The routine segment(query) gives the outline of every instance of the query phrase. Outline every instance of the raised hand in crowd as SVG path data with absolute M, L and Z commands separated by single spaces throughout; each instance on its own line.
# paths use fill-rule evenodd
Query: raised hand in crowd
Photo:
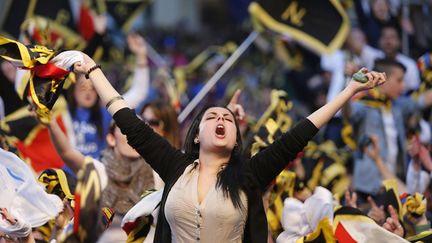
M 346 191 L 345 192 L 345 196 L 344 194 L 345 201 L 345 205 L 350 207 L 357 208 L 357 196 L 356 192 L 350 193 L 350 191 L 348 190 Z
M 420 165 L 423 165 L 424 167 L 429 173 L 432 172 L 432 159 L 430 155 L 430 153 L 428 149 L 425 145 L 421 144 L 420 140 L 418 136 L 414 136 L 409 142 L 408 151 L 409 154 L 412 158 L 414 165 L 417 170 L 420 170 Z
M 35 241 L 33 235 L 32 236 L 30 225 L 26 224 L 28 223 L 18 221 L 6 208 L 0 208 L 0 212 L 1 218 L 11 225 L 12 226 L 14 226 L 10 233 L 6 234 L 6 233 L 0 231 L 0 242 L 14 242 L 31 243 L 35 243 Z M 3 239 L 5 240 L 7 241 L 3 241 Z
M 136 33 L 132 33 L 128 34 L 127 39 L 128 46 L 131 52 L 135 55 L 136 59 L 136 62 L 138 66 L 147 66 L 147 50 L 146 43 L 143 37 L 140 35 Z
M 401 224 L 398 218 L 398 216 L 395 209 L 390 205 L 389 204 L 388 210 L 390 214 L 390 217 L 388 217 L 383 225 L 383 229 L 384 228 L 390 232 L 391 232 L 401 237 L 405 236 L 404 235 L 404 229 Z
M 367 138 L 371 141 L 366 144 L 365 143 L 363 148 L 362 148 L 364 153 L 370 157 L 375 163 L 381 175 L 381 176 L 384 180 L 391 179 L 396 179 L 397 181 L 398 189 L 399 193 L 403 193 L 406 192 L 406 188 L 405 184 L 394 175 L 389 169 L 383 160 L 380 154 L 379 138 L 375 135 L 371 135 Z
M 374 220 L 377 224 L 382 225 L 384 224 L 386 219 L 386 215 L 384 210 L 384 206 L 383 205 L 379 206 L 376 203 L 370 195 L 367 199 L 371 207 L 367 215 Z
M 30 105 L 28 108 L 34 118 L 42 125 L 47 127 L 49 132 L 50 138 L 57 152 L 61 157 L 68 167 L 70 167 L 74 173 L 78 173 L 84 163 L 85 156 L 73 147 L 55 119 L 51 119 L 51 121 L 47 123 L 40 119 L 36 114 L 34 106 Z
M 331 101 L 307 117 L 317 128 L 321 128 L 324 125 L 333 117 L 336 112 L 340 109 L 349 101 L 352 96 L 361 91 L 373 88 L 382 84 L 386 81 L 386 74 L 384 73 L 372 71 L 370 73 L 367 68 L 363 68 L 359 70 L 364 74 L 366 78 L 366 82 L 361 82 L 357 80 L 352 79 L 348 84 L 346 88 L 336 97 Z
M 239 99 L 241 92 L 241 90 L 236 90 L 229 103 L 227 106 L 227 108 L 231 110 L 236 116 L 237 119 L 241 121 L 242 120 L 243 120 L 245 116 L 245 112 L 243 107 L 240 103 L 239 105 Z

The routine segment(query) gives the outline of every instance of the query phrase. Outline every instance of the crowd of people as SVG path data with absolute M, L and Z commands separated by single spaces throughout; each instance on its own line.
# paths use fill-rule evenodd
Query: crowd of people
M 186 84 L 177 95 L 173 90 L 184 84 L 171 84 L 176 75 L 198 53 L 197 49 L 226 42 L 244 35 L 249 25 L 234 28 L 224 39 L 208 30 L 202 40 L 177 30 L 157 32 L 156 28 L 147 26 L 138 32 L 147 34 L 128 33 L 124 37 L 129 57 L 119 63 L 107 56 L 100 57 L 92 46 L 62 54 L 72 85 L 66 85 L 47 119 L 42 118 L 33 97 L 26 97 L 21 84 L 29 69 L 18 69 L 7 58 L 8 53 L 2 52 L 0 76 L 0 156 L 5 162 L 0 162 L 0 204 L 0 242 L 298 242 L 432 242 L 432 160 L 430 151 L 432 139 L 431 121 L 432 93 L 432 23 L 423 21 L 431 18 L 432 1 L 409 4 L 395 0 L 354 0 L 342 2 L 350 17 L 351 27 L 343 46 L 331 54 L 317 54 L 293 39 L 262 31 L 253 45 L 221 79 L 182 124 L 177 119 L 179 114 L 228 57 L 226 53 L 217 53 L 181 77 Z M 93 15 L 99 41 L 106 47 L 109 34 L 106 17 Z M 164 62 L 162 66 L 156 61 L 148 43 L 154 43 Z M 30 140 L 52 149 L 28 152 Z M 19 41 L 26 44 L 41 44 L 26 33 Z M 41 186 L 44 190 L 31 193 L 21 185 Z M 87 210 L 98 217 L 85 223 Z M 43 200 L 54 206 L 50 210 L 42 208 Z M 25 208 L 33 199 L 35 206 Z M 20 165 L 26 173 L 18 173 Z

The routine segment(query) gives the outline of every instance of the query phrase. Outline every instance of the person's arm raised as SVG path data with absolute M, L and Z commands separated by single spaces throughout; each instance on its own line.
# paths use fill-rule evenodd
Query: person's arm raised
M 377 86 L 385 82 L 386 78 L 385 73 L 371 72 L 364 68 L 361 69 L 361 70 L 367 78 L 367 82 L 362 82 L 351 80 L 347 87 L 338 95 L 331 101 L 325 105 L 308 116 L 307 119 L 311 121 L 318 129 L 325 125 L 336 113 L 340 109 L 341 109 L 346 102 L 350 100 L 353 95 L 360 91 L 369 89 Z
M 126 107 L 129 107 L 127 103 L 114 88 L 111 84 L 107 79 L 101 69 L 97 68 L 97 64 L 86 54 L 82 53 L 84 57 L 84 63 L 77 62 L 74 66 L 74 72 L 80 75 L 87 75 L 92 82 L 100 98 L 103 105 L 107 106 L 107 109 L 112 116 L 119 110 Z
M 52 144 L 53 144 L 57 152 L 65 163 L 76 173 L 81 169 L 84 163 L 85 156 L 71 145 L 68 139 L 54 118 L 50 123 L 46 125 L 48 129 Z
M 152 129 L 136 116 L 135 112 L 130 109 L 126 101 L 122 99 L 118 92 L 112 86 L 99 68 L 94 69 L 96 66 L 95 62 L 84 53 L 84 64 L 78 63 L 74 64 L 75 72 L 82 75 L 87 74 L 94 86 L 103 104 L 105 105 L 123 134 L 127 136 L 128 145 L 131 145 L 160 176 L 165 181 L 169 178 L 182 166 L 186 156 L 179 150 L 175 148 L 165 139 L 156 133 Z M 172 163 L 175 161 L 179 161 L 179 163 Z
M 359 91 L 371 88 L 385 82 L 385 73 L 369 72 L 365 69 L 361 69 L 365 77 L 364 82 L 356 81 L 351 81 L 349 85 L 337 96 L 330 102 L 313 113 L 306 119 L 299 122 L 292 128 L 265 149 L 261 151 L 252 157 L 249 164 L 247 163 L 248 167 L 255 176 L 262 189 L 265 189 L 268 185 L 285 167 L 288 162 L 294 160 L 321 127 L 331 119 L 334 115 L 353 95 Z
M 149 90 L 150 82 L 150 78 L 149 69 L 147 61 L 147 52 L 146 43 L 143 37 L 134 33 L 130 33 L 127 38 L 129 48 L 134 55 L 136 59 L 136 65 L 133 76 L 132 84 L 128 91 L 122 95 L 131 108 L 135 108 L 139 106 L 146 98 L 148 94 Z

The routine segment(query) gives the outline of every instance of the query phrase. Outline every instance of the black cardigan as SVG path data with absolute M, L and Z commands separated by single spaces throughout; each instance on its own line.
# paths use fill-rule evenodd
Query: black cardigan
M 288 132 L 284 134 L 270 146 L 258 153 L 250 159 L 243 162 L 244 175 L 242 189 L 243 187 L 248 199 L 248 215 L 243 236 L 244 242 L 267 242 L 268 227 L 262 201 L 262 195 L 265 189 L 277 176 L 285 167 L 288 162 L 296 158 L 297 154 L 306 146 L 308 141 L 316 134 L 318 130 L 313 123 L 306 119 L 300 122 Z M 177 180 L 183 173 L 186 167 L 193 162 L 184 153 L 170 145 L 170 143 L 157 134 L 141 120 L 137 117 L 133 111 L 128 108 L 123 108 L 114 114 L 113 118 L 123 134 L 127 135 L 128 142 L 151 166 L 160 176 L 165 183 L 155 234 L 154 242 L 171 242 L 171 232 L 170 227 L 165 217 L 165 203 L 169 192 Z

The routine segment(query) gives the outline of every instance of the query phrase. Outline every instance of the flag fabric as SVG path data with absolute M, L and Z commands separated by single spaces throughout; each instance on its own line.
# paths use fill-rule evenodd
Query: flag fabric
M 325 0 L 321 1 L 307 0 L 298 1 L 296 0 L 260 0 L 262 1 L 252 2 L 249 6 L 249 11 L 257 28 L 262 29 L 265 27 L 279 34 L 286 35 L 291 37 L 301 43 L 313 49 L 319 53 L 330 53 L 341 47 L 345 40 L 349 31 L 349 19 L 344 9 L 338 0 Z
M 432 242 L 432 230 L 426 230 L 428 231 L 424 231 L 419 234 L 407 238 L 408 241 L 414 243 L 428 243 Z
M 55 218 L 63 209 L 63 204 L 61 200 L 58 196 L 46 193 L 42 187 L 38 183 L 30 167 L 13 153 L 0 149 L 0 196 L 0 207 L 6 207 L 10 212 L 15 212 L 18 217 L 23 219 L 30 224 L 31 227 L 37 227 L 43 225 L 49 220 Z M 4 224 L 3 219 L 0 218 L 0 231 Z
M 379 225 L 375 223 L 375 221 L 362 213 L 362 212 L 355 208 L 349 207 L 341 207 L 335 211 L 334 215 L 333 226 L 335 236 L 338 242 L 351 243 L 364 242 L 373 243 L 388 242 L 397 243 L 408 242 L 408 241 L 388 231 Z
M 282 232 L 282 227 L 281 222 L 284 205 L 284 200 L 288 197 L 293 197 L 294 194 L 295 184 L 297 178 L 295 172 L 284 169 L 278 176 L 273 187 L 269 201 L 269 206 L 266 212 L 266 215 L 269 226 L 273 235 L 277 235 Z
M 304 150 L 304 155 L 302 161 L 306 171 L 305 178 L 308 187 L 312 190 L 317 186 L 322 186 L 332 191 L 332 192 L 338 200 L 348 188 L 351 182 L 351 181 L 347 174 L 347 170 L 345 165 L 350 155 L 349 151 L 337 148 L 333 141 L 328 140 L 320 143 L 310 142 Z
M 7 116 L 2 120 L 0 122 L 0 131 L 3 133 L 8 145 L 16 148 L 19 155 L 22 159 L 32 166 L 33 170 L 37 172 L 52 168 L 63 168 L 64 164 L 52 143 L 47 128 L 37 122 L 31 115 L 27 108 L 23 107 Z M 61 96 L 57 101 L 51 112 L 51 116 L 55 119 L 65 134 L 69 137 L 73 135 L 73 130 L 70 116 L 67 111 L 67 107 L 66 100 Z
M 282 224 L 284 231 L 277 239 L 277 243 L 286 243 L 303 242 L 336 242 L 333 233 L 331 223 L 333 219 L 333 200 L 331 192 L 322 187 L 317 187 L 314 192 L 315 193 L 303 203 L 295 198 L 289 198 L 285 199 L 282 217 Z
M 130 31 L 132 27 L 134 22 L 139 15 L 143 13 L 145 9 L 152 1 L 150 0 L 106 0 L 105 3 L 105 11 L 111 15 L 114 19 L 117 25 L 122 31 L 126 33 Z
M 96 242 L 100 235 L 105 229 L 104 220 L 112 220 L 113 211 L 109 209 L 108 210 L 103 210 L 100 204 L 101 194 L 101 184 L 99 176 L 94 164 L 91 160 L 91 158 L 86 158 L 83 166 L 80 170 L 77 175 L 78 180 L 74 196 L 75 202 L 73 225 L 62 237 L 59 242 L 68 242 L 71 240 L 82 242 Z
M 392 206 L 395 210 L 398 215 L 399 220 L 402 221 L 403 219 L 403 209 L 399 195 L 397 187 L 397 183 L 396 179 L 387 179 L 382 182 L 384 186 L 385 190 L 384 197 L 384 207 L 388 217 L 390 214 L 388 211 L 388 206 Z
M 27 18 L 37 16 L 49 19 L 54 21 L 63 26 L 65 26 L 71 29 L 75 29 L 77 17 L 75 17 L 69 1 L 62 1 L 40 0 L 30 0 L 31 3 L 30 7 L 27 11 Z
M 58 98 L 61 92 L 66 79 L 74 63 L 79 62 L 83 62 L 83 57 L 79 51 L 66 51 L 59 53 L 45 47 L 36 45 L 32 46 L 26 46 L 19 42 L 5 38 L 0 36 L 0 56 L 9 61 L 17 67 L 30 70 L 23 77 L 21 86 L 25 87 L 22 95 L 23 101 L 28 101 L 35 105 L 37 114 L 43 122 L 49 122 L 49 112 Z
M 163 190 L 155 191 L 156 190 L 145 191 L 142 198 L 135 206 L 131 208 L 123 218 L 121 226 L 128 236 L 127 241 L 128 243 L 149 242 L 153 242 L 153 238 L 155 231 L 155 227 L 157 222 L 157 218 L 159 210 L 159 205 L 163 194 Z
M 276 139 L 290 128 L 293 124 L 293 119 L 287 113 L 292 109 L 293 105 L 289 99 L 287 93 L 281 90 L 272 90 L 271 95 L 271 102 L 268 108 L 257 122 L 252 129 L 254 136 L 251 148 L 251 155 L 255 154 L 269 145 L 273 143 Z
M 46 169 L 39 175 L 38 179 L 45 187 L 46 192 L 52 194 L 59 196 L 62 200 L 67 199 L 70 203 L 71 207 L 74 208 L 74 192 L 76 184 L 76 181 L 74 177 L 67 174 L 61 169 Z
M 72 29 L 48 18 L 40 16 L 32 16 L 23 21 L 20 28 L 25 37 L 29 39 L 31 43 L 48 47 L 56 50 L 63 49 L 83 50 L 86 46 L 86 40 L 84 36 L 82 37 Z

